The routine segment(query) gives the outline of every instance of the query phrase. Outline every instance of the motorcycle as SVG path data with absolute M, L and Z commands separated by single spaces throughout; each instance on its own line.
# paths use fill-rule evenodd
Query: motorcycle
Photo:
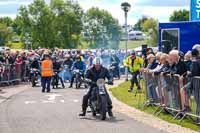
M 77 70 L 73 70 L 73 74 L 75 75 L 75 81 L 76 89 L 79 89 L 81 86 L 83 80 L 82 77 L 82 72 L 80 70 L 76 69 Z
M 71 72 L 71 71 L 68 65 L 64 65 L 63 75 L 64 79 L 64 82 L 68 81 L 66 80 L 70 81 L 71 79 L 71 75 L 72 77 Z
M 109 72 L 112 78 L 113 80 L 113 78 L 117 78 L 120 79 L 119 69 L 117 65 L 114 63 L 112 63 L 109 68 Z
M 32 87 L 35 87 L 37 85 L 40 74 L 40 71 L 38 69 L 32 68 L 30 71 L 31 79 Z
M 107 112 L 111 118 L 113 116 L 112 111 L 112 110 L 108 108 L 108 96 L 105 86 L 106 83 L 104 79 L 100 79 L 96 81 L 98 82 L 91 82 L 93 81 L 86 79 L 88 80 L 84 80 L 91 86 L 91 85 L 93 86 L 97 86 L 92 88 L 92 95 L 89 99 L 89 104 L 88 104 L 91 109 L 93 117 L 94 116 L 96 116 L 96 114 L 100 114 L 100 118 L 101 120 L 105 120 L 107 116 Z
M 54 90 L 55 88 L 55 86 L 57 90 L 59 83 L 59 71 L 58 70 L 54 70 L 54 77 L 53 75 L 52 84 Z

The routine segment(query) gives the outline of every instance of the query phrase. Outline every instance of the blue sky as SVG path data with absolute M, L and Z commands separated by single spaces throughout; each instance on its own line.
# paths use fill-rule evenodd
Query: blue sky
M 129 24 L 133 24 L 137 22 L 137 20 L 143 16 L 143 15 L 153 17 L 157 19 L 161 22 L 168 22 L 168 19 L 170 15 L 174 10 L 185 9 L 189 9 L 190 0 L 75 0 L 80 3 L 82 7 L 86 10 L 94 6 L 103 9 L 108 10 L 114 17 L 118 19 L 121 24 L 123 24 L 124 20 L 124 15 L 122 10 L 121 9 L 120 4 L 125 1 L 129 2 L 130 3 L 132 7 L 129 13 L 128 22 Z M 9 16 L 13 18 L 15 18 L 16 14 L 17 14 L 17 9 L 22 5 L 26 5 L 30 4 L 33 0 L 0 0 L 0 16 Z M 45 0 L 48 1 L 50 0 Z

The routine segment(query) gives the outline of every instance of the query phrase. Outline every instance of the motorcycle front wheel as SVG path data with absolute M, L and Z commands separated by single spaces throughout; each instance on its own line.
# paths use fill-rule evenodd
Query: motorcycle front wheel
M 101 120 L 105 120 L 106 119 L 107 107 L 107 97 L 104 95 L 100 96 L 100 98 L 101 102 L 100 100 L 101 104 L 100 116 Z

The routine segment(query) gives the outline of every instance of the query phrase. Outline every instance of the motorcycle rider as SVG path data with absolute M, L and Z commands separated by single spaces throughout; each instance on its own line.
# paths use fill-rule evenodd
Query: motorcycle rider
M 53 60 L 53 70 L 54 70 L 54 74 L 56 72 L 59 73 L 61 71 L 61 63 L 59 63 L 56 57 L 52 57 L 52 60 Z M 63 80 L 60 76 L 58 76 L 59 77 L 57 82 L 59 82 L 59 79 L 62 85 L 62 88 L 65 88 L 65 87 Z M 55 79 L 55 77 L 53 77 L 53 82 L 58 79 Z M 54 85 L 53 85 L 53 88 L 54 88 Z M 55 76 L 55 75 L 54 75 Z
M 72 67 L 73 63 L 73 62 L 70 55 L 68 54 L 66 54 L 65 57 L 65 59 L 63 63 L 63 66 L 66 65 L 70 68 Z
M 78 55 L 76 58 L 76 60 L 73 64 L 72 67 L 72 71 L 77 69 L 81 71 L 83 78 L 84 76 L 84 75 L 86 68 L 85 63 L 81 60 L 81 56 Z M 73 86 L 73 84 L 75 76 L 73 73 L 71 80 L 69 88 L 72 88 Z
M 120 60 L 114 52 L 113 52 L 111 56 L 111 61 L 110 59 L 111 63 L 111 67 L 114 66 L 115 67 L 114 72 L 114 76 L 116 73 L 116 75 L 120 80 L 119 66 Z
M 64 69 L 64 74 L 63 72 L 64 78 L 64 82 L 66 82 L 66 80 L 72 81 L 71 80 L 71 76 L 72 72 L 71 74 L 71 68 L 73 64 L 73 61 L 70 55 L 71 54 L 66 54 L 65 57 L 64 61 L 62 65 L 62 66 Z
M 40 69 L 40 65 L 39 60 L 37 57 L 34 57 L 33 60 L 30 65 L 30 68 L 39 70 Z
M 93 61 L 93 67 L 88 70 L 87 70 L 85 78 L 89 79 L 93 82 L 97 82 L 98 79 L 103 79 L 107 78 L 108 79 L 108 83 L 111 85 L 113 85 L 113 82 L 110 75 L 109 74 L 108 69 L 102 66 L 102 61 L 100 57 L 96 57 Z M 97 86 L 90 86 L 88 93 L 85 95 L 84 95 L 82 103 L 82 113 L 79 114 L 79 116 L 85 116 L 86 114 L 87 107 L 88 105 L 88 101 L 92 94 L 92 89 Z M 108 112 L 110 117 L 113 117 L 112 108 L 112 102 L 107 92 L 105 93 L 107 93 L 108 103 L 108 109 L 109 107 Z
M 30 64 L 30 69 L 33 70 L 31 69 L 35 70 L 34 69 L 39 73 L 40 73 L 40 65 L 39 60 L 36 56 L 34 57 L 33 58 L 33 59 Z M 35 71 L 30 71 L 30 74 L 29 79 L 32 80 L 33 76 L 31 75 L 33 75 Z

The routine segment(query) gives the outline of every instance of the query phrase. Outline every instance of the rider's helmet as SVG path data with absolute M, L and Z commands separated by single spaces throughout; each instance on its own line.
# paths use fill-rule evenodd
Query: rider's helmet
M 65 58 L 70 58 L 70 56 L 71 55 L 67 54 L 66 53 Z
M 77 55 L 76 58 L 78 61 L 81 61 L 81 56 L 79 55 Z
M 94 57 L 93 64 L 94 66 L 97 71 L 99 71 L 101 69 L 103 61 L 102 60 L 100 57 L 96 57 L 95 59 Z

